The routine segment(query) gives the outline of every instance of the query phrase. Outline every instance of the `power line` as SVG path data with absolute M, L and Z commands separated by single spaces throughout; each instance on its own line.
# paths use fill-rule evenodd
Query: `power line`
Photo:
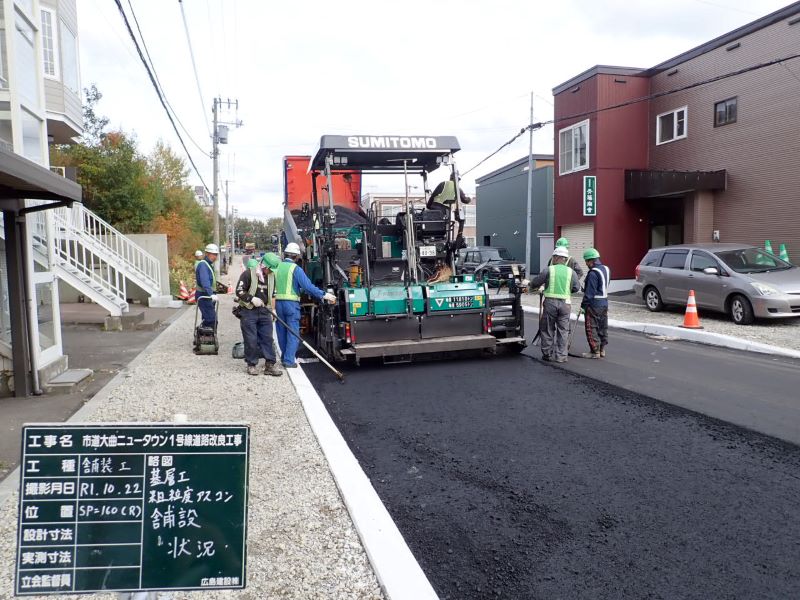
M 132 4 L 131 0 L 128 0 L 129 8 L 141 40 L 143 48 L 151 67 L 157 83 L 161 89 L 165 102 L 174 115 L 176 120 L 183 130 L 189 140 L 202 152 L 207 156 L 207 151 L 197 142 L 194 140 L 186 127 L 179 118 L 174 108 L 168 100 L 166 94 L 158 76 L 151 56 L 134 10 Z
M 117 7 L 122 17 L 128 32 L 134 44 L 140 59 L 146 70 L 152 84 L 180 143 L 184 150 L 191 165 L 206 191 L 210 196 L 210 192 L 191 155 L 166 104 L 165 100 L 159 87 L 135 36 L 120 0 L 114 0 Z
M 638 97 L 627 101 L 606 107 L 560 117 L 546 121 L 532 124 L 522 128 L 516 135 L 478 163 L 463 173 L 462 176 L 472 171 L 511 144 L 529 130 L 536 130 L 550 124 L 555 124 L 560 122 L 588 117 L 603 112 L 616 109 L 678 93 L 727 79 L 778 64 L 782 64 L 790 60 L 800 58 L 800 54 L 795 54 L 771 60 L 734 71 L 665 91 Z
M 178 0 L 180 6 L 183 23 L 188 45 L 196 83 L 200 101 L 201 101 L 201 109 L 210 136 L 212 135 L 203 99 L 203 96 L 192 45 L 189 32 L 188 25 L 185 14 L 184 7 L 182 0 Z M 215 131 L 213 135 L 217 134 Z

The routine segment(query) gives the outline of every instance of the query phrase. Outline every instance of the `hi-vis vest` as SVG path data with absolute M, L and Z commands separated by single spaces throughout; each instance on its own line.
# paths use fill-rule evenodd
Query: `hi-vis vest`
M 260 283 L 256 268 L 249 269 L 251 281 L 248 293 L 251 297 L 254 297 L 258 290 Z M 272 272 L 268 273 L 264 284 L 267 289 L 267 298 L 271 299 L 274 293 L 275 287 L 275 276 Z M 255 307 L 251 302 L 245 302 L 241 300 L 238 300 L 238 304 L 244 308 L 251 310 Z
M 278 266 L 276 274 L 276 288 L 275 298 L 278 300 L 286 300 L 299 302 L 300 298 L 294 291 L 293 282 L 293 274 L 298 265 L 284 261 Z
M 549 266 L 548 285 L 544 292 L 544 298 L 550 298 L 567 300 L 571 298 L 571 289 L 573 270 L 563 264 L 558 264 Z
M 204 259 L 199 261 L 195 268 L 196 274 L 196 280 L 198 280 L 197 273 L 197 266 L 201 264 L 205 265 L 210 271 L 212 278 L 212 286 L 211 284 L 212 293 L 216 293 L 216 275 L 215 271 L 213 267 L 207 260 Z
M 441 193 L 434 197 L 434 201 L 445 204 L 449 204 L 454 202 L 456 197 L 455 187 L 455 183 L 451 180 L 447 180 L 443 188 Z
M 600 288 L 600 292 L 595 295 L 595 298 L 601 298 L 605 299 L 608 298 L 608 288 L 610 280 L 610 268 L 604 265 L 600 265 L 592 268 L 591 271 L 597 272 L 600 276 L 601 284 Z

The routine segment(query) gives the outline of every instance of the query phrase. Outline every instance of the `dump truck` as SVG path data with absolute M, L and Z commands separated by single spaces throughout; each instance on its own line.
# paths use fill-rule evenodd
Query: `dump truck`
M 314 283 L 337 296 L 336 305 L 303 302 L 302 328 L 312 337 L 320 351 L 333 360 L 359 363 L 363 359 L 382 359 L 385 363 L 408 362 L 419 357 L 441 356 L 468 351 L 493 354 L 502 346 L 518 352 L 525 347 L 523 312 L 520 301 L 523 290 L 523 272 L 509 278 L 505 292 L 490 293 L 487 282 L 470 274 L 457 272 L 456 255 L 464 246 L 464 207 L 454 155 L 461 147 L 453 136 L 353 136 L 323 135 L 316 155 L 284 157 L 284 243 L 297 242 L 303 251 L 303 266 Z M 403 176 L 405 190 L 403 210 L 391 218 L 380 215 L 377 206 L 361 206 L 361 178 L 377 175 Z M 424 192 L 424 206 L 414 205 L 407 194 L 413 178 L 419 178 Z M 433 172 L 444 178 L 442 194 L 431 193 L 428 178 Z

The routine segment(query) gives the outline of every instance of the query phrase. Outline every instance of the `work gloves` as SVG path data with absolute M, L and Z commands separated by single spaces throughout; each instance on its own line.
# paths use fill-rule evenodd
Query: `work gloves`
M 210 296 L 212 302 L 217 303 L 218 301 L 218 295 L 214 294 Z
M 335 295 L 329 292 L 324 294 L 323 299 L 325 301 L 331 304 L 335 304 L 336 303 L 336 299 Z
M 264 306 L 264 302 L 259 298 L 257 297 L 253 297 L 251 301 L 252 305 L 256 307 L 260 307 Z

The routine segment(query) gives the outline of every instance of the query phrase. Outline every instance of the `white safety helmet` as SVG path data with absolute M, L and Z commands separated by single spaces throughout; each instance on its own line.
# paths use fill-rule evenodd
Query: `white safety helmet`
M 559 246 L 554 249 L 552 256 L 557 257 L 569 258 L 569 253 L 567 249 L 567 248 Z
M 292 242 L 287 244 L 284 250 L 284 254 L 297 255 L 299 256 L 301 253 L 300 246 L 296 243 Z
M 205 252 L 211 254 L 219 254 L 219 248 L 216 244 L 212 243 L 209 243 L 205 248 Z
M 203 258 L 204 253 L 203 252 L 202 250 L 196 250 L 195 253 L 195 257 L 199 259 L 199 258 Z

